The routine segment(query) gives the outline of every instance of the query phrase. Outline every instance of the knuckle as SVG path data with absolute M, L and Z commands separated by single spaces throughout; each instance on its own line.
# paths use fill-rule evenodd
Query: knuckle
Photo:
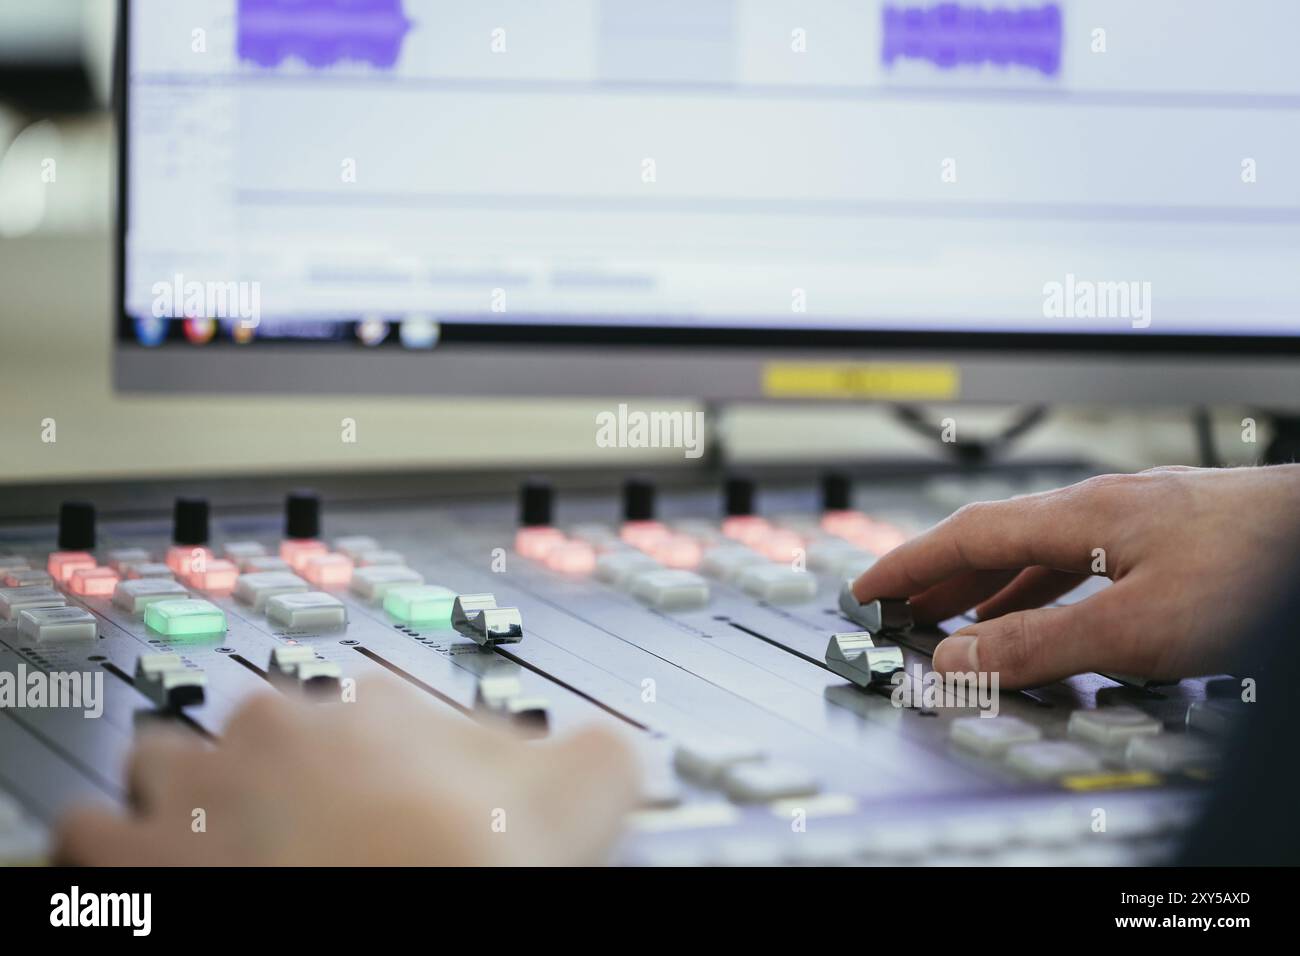
M 989 660 L 985 663 L 985 649 L 981 641 L 980 653 L 981 661 L 987 670 L 1004 672 L 1015 675 L 1025 672 L 1033 662 L 1036 644 L 1035 614 L 1028 612 L 1020 612 L 1008 615 L 1000 620 L 1000 625 L 989 643 L 988 654 Z
M 984 501 L 966 503 L 952 513 L 947 520 L 950 525 L 956 528 L 967 527 L 974 523 L 978 523 L 988 513 L 991 503 Z
M 1136 485 L 1142 480 L 1139 476 L 1120 474 L 1106 474 L 1088 478 L 1074 486 L 1078 496 L 1098 504 L 1126 497 L 1132 493 Z

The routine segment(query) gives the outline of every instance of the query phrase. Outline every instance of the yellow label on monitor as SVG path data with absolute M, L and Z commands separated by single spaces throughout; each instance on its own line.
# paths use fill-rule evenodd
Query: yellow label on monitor
M 902 400 L 934 400 L 955 398 L 959 392 L 960 378 L 957 366 L 943 363 L 767 363 L 763 369 L 763 395 L 773 398 L 868 398 Z
M 1156 774 L 1149 771 L 1135 771 L 1131 772 L 1098 773 L 1069 776 L 1062 779 L 1062 783 L 1066 788 L 1077 791 L 1145 787 L 1158 785 L 1162 779 Z

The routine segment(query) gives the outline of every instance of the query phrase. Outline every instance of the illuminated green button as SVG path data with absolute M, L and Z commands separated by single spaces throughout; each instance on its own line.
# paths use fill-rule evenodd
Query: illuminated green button
M 159 601 L 148 605 L 145 611 L 145 623 L 148 628 L 166 636 L 185 636 L 205 634 L 224 633 L 226 629 L 226 619 L 223 611 L 211 602 L 200 599 L 185 599 Z
M 383 606 L 385 611 L 398 621 L 414 625 L 449 627 L 452 608 L 458 593 L 447 588 L 429 585 L 413 585 L 390 588 L 385 594 Z

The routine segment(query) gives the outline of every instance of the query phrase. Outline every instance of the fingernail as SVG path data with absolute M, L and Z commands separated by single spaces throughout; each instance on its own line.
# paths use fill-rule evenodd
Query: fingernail
M 972 671 L 979 672 L 977 648 L 977 635 L 968 633 L 956 633 L 943 640 L 937 647 L 933 656 L 934 669 L 941 673 L 948 673 Z

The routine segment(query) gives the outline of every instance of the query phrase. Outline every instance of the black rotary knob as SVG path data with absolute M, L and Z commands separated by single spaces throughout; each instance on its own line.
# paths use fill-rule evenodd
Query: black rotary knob
M 726 516 L 746 516 L 754 513 L 755 484 L 752 479 L 742 476 L 732 476 L 726 480 L 724 487 L 724 507 Z
M 521 486 L 520 499 L 520 525 L 527 527 L 543 527 L 552 525 L 553 493 L 551 485 L 547 482 L 535 479 L 527 481 Z
M 315 492 L 308 490 L 298 490 L 289 493 L 286 498 L 285 509 L 285 536 L 291 539 L 316 539 L 320 532 L 320 498 Z
M 656 489 L 653 482 L 642 478 L 633 478 L 626 481 L 623 488 L 623 510 L 625 522 L 654 520 L 655 515 L 655 501 Z
M 852 482 L 849 476 L 842 472 L 829 472 L 822 475 L 821 486 L 822 510 L 827 511 L 846 511 L 852 508 Z
M 95 545 L 95 510 L 91 502 L 69 501 L 60 504 L 58 524 L 58 548 L 62 551 L 79 551 L 93 549 Z
M 179 497 L 175 499 L 173 518 L 173 542 L 179 545 L 205 545 L 209 539 L 209 505 L 206 498 L 196 497 Z

